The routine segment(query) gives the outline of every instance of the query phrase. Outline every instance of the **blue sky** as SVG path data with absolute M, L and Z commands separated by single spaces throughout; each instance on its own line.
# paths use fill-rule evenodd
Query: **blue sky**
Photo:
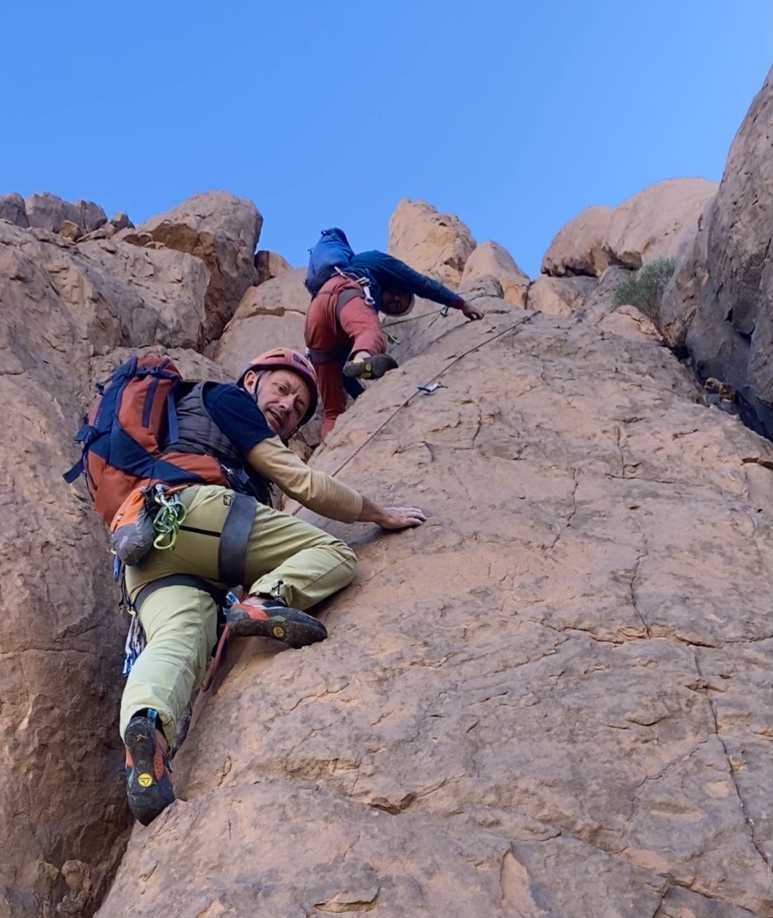
M 477 240 L 496 239 L 532 277 L 549 243 L 561 226 L 587 206 L 617 203 L 659 180 L 682 175 L 720 179 L 730 144 L 773 59 L 773 4 L 768 0 L 647 0 L 641 3 L 600 0 L 476 0 L 297 0 L 209 2 L 58 3 L 6 3 L 0 12 L 4 81 L 0 167 L 0 193 L 50 191 L 65 198 L 95 200 L 109 212 L 124 210 L 138 223 L 196 193 L 221 188 L 254 200 L 265 219 L 261 243 L 300 266 L 322 227 L 340 225 L 358 250 L 385 247 L 388 217 L 401 197 L 422 199 L 465 220 Z

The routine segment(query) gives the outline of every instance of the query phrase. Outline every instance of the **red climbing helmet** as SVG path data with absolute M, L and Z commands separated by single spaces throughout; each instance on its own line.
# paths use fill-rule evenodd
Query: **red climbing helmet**
M 315 413 L 318 402 L 318 383 L 315 371 L 310 361 L 298 352 L 288 348 L 278 347 L 260 354 L 247 364 L 242 371 L 237 381 L 237 385 L 243 386 L 245 376 L 251 370 L 256 372 L 280 369 L 286 369 L 299 375 L 308 385 L 310 392 L 310 401 L 309 408 L 298 426 L 308 422 Z

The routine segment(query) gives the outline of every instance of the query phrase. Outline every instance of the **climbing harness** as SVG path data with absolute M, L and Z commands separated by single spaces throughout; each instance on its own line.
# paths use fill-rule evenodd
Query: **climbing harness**
M 359 285 L 362 289 L 364 299 L 367 305 L 375 306 L 375 301 L 372 295 L 370 282 L 366 276 L 356 276 L 353 272 L 349 272 L 337 266 L 333 269 L 337 275 L 353 281 Z

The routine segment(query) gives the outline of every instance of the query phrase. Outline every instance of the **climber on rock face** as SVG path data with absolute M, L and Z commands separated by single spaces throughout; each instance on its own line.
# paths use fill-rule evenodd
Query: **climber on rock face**
M 167 752 L 191 695 L 204 679 L 216 635 L 218 604 L 225 592 L 239 584 L 246 585 L 248 595 L 225 611 L 230 630 L 238 635 L 270 636 L 296 648 L 326 639 L 324 625 L 305 611 L 349 584 L 355 574 L 356 556 L 345 543 L 304 521 L 268 507 L 268 482 L 273 482 L 288 495 L 321 515 L 344 522 L 374 522 L 387 531 L 419 526 L 426 518 L 419 508 L 381 506 L 323 472 L 309 468 L 284 442 L 315 413 L 319 393 L 313 367 L 303 356 L 283 347 L 258 355 L 242 372 L 237 384 L 198 383 L 177 402 L 177 439 L 169 447 L 176 455 L 193 453 L 215 458 L 231 487 L 210 483 L 183 484 L 174 497 L 179 504 L 181 521 L 171 546 L 153 547 L 136 563 L 125 565 L 126 593 L 141 622 L 147 642 L 130 671 L 121 703 L 121 732 L 125 742 L 128 804 L 136 818 L 146 826 L 174 801 Z
M 398 365 L 387 352 L 387 342 L 378 314 L 404 318 L 411 310 L 417 296 L 460 310 L 467 319 L 483 319 L 483 314 L 443 285 L 415 271 L 398 259 L 378 251 L 341 255 L 340 264 L 330 274 L 327 267 L 318 272 L 313 270 L 314 249 L 312 249 L 309 273 L 306 284 L 313 297 L 306 316 L 305 339 L 308 354 L 316 370 L 324 412 L 322 431 L 323 438 L 332 430 L 338 417 L 346 410 L 346 393 L 356 398 L 363 390 L 357 379 L 377 379 Z M 322 245 L 340 244 L 346 238 L 339 229 L 323 232 Z

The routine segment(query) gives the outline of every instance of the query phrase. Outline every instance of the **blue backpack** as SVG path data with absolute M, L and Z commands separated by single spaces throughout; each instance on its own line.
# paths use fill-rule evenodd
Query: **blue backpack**
M 309 260 L 305 286 L 312 296 L 316 295 L 324 284 L 336 273 L 337 268 L 345 269 L 355 254 L 349 243 L 345 234 L 339 227 L 323 230 L 319 241 L 309 251 Z

